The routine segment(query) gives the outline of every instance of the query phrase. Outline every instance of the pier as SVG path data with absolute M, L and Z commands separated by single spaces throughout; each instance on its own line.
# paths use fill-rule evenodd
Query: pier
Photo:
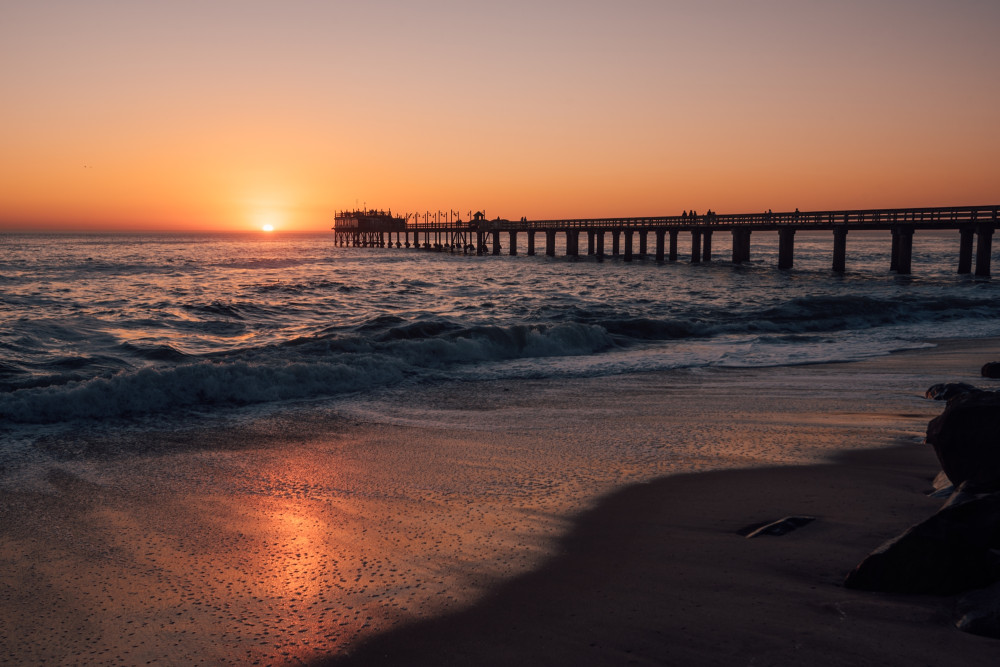
M 802 230 L 828 230 L 832 232 L 831 271 L 842 273 L 846 271 L 850 230 L 881 230 L 889 232 L 887 240 L 891 245 L 889 270 L 904 276 L 912 272 L 912 250 L 915 233 L 930 230 L 955 230 L 957 234 L 957 273 L 989 278 L 993 235 L 997 228 L 1000 205 L 885 209 L 732 214 L 685 214 L 673 216 L 535 220 L 489 220 L 480 212 L 467 221 L 455 220 L 453 212 L 429 221 L 429 215 L 397 217 L 385 212 L 355 211 L 338 213 L 334 228 L 334 243 L 341 246 L 413 248 L 487 255 L 501 255 L 503 237 L 510 256 L 518 255 L 521 235 L 525 241 L 525 255 L 535 255 L 540 245 L 547 256 L 555 256 L 557 235 L 564 235 L 566 256 L 579 256 L 584 235 L 586 256 L 607 257 L 607 241 L 610 235 L 610 255 L 626 261 L 653 256 L 657 262 L 679 261 L 682 238 L 689 243 L 689 254 L 683 255 L 693 263 L 712 261 L 712 234 L 729 232 L 732 236 L 732 262 L 737 265 L 751 260 L 751 235 L 755 232 L 776 232 L 779 270 L 794 267 L 795 232 Z M 652 237 L 653 251 L 648 249 Z

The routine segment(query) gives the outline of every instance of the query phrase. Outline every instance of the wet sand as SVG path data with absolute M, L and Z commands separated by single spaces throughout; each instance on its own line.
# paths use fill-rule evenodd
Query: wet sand
M 348 664 L 909 664 L 997 664 L 1000 643 L 960 633 L 950 627 L 953 599 L 862 594 L 842 589 L 842 578 L 866 553 L 940 505 L 923 495 L 937 469 L 932 452 L 919 442 L 927 421 L 943 407 L 919 396 L 934 381 L 961 380 L 979 383 L 978 366 L 1000 356 L 1000 341 L 962 342 L 855 363 L 807 367 L 656 374 L 555 383 L 485 383 L 338 405 L 327 414 L 314 406 L 254 423 L 201 429 L 189 434 L 88 435 L 48 445 L 57 457 L 39 467 L 32 483 L 7 479 L 0 496 L 0 662 L 76 664 L 302 664 L 350 655 Z M 790 514 L 813 514 L 818 520 L 786 536 L 744 539 L 738 529 Z M 140 457 L 131 438 L 157 444 Z M 852 450 L 831 462 L 817 463 L 836 450 Z
M 715 472 L 670 477 L 615 493 L 582 516 L 560 545 L 559 554 L 540 569 L 504 585 L 468 611 L 422 622 L 373 639 L 347 658 L 324 664 L 342 665 L 996 665 L 1000 659 L 1000 641 L 964 634 L 951 627 L 955 598 L 864 593 L 842 588 L 844 574 L 884 539 L 931 514 L 942 502 L 925 497 L 936 467 L 929 449 L 909 446 L 851 453 L 828 465 Z M 815 515 L 816 521 L 783 536 L 742 537 L 740 528 L 792 514 Z

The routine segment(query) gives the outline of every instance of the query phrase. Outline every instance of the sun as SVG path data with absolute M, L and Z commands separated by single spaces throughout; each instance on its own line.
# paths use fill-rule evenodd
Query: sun
M 270 224 L 264 224 L 261 228 L 262 231 L 267 232 L 271 232 L 274 230 L 274 226 Z

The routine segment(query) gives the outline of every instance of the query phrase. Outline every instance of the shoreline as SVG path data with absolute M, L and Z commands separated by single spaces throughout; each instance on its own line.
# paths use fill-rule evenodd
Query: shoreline
M 844 453 L 828 464 L 718 471 L 673 476 L 617 491 L 578 517 L 571 532 L 560 541 L 558 554 L 538 569 L 497 587 L 487 598 L 462 612 L 418 622 L 372 638 L 344 656 L 316 662 L 316 666 L 571 664 L 589 665 L 658 664 L 723 665 L 996 664 L 1000 657 L 999 641 L 965 634 L 952 627 L 955 597 L 866 593 L 843 588 L 845 575 L 881 542 L 933 513 L 944 501 L 925 496 L 937 467 L 931 448 L 905 445 Z M 817 520 L 783 536 L 742 537 L 741 528 L 794 514 L 813 515 Z
M 368 665 L 650 664 L 735 665 L 952 664 L 993 665 L 1000 661 L 1000 641 L 962 633 L 953 627 L 956 596 L 902 595 L 853 591 L 843 587 L 844 577 L 876 547 L 935 512 L 945 501 L 927 496 L 940 467 L 931 447 L 899 437 L 897 443 L 875 449 L 839 449 L 820 464 L 728 469 L 670 475 L 614 491 L 574 518 L 571 531 L 558 540 L 557 554 L 535 570 L 499 585 L 472 607 L 441 617 L 417 621 L 367 639 L 344 654 L 314 662 L 317 667 L 360 667 Z M 969 380 L 987 383 L 969 363 L 983 354 L 969 347 L 998 350 L 1000 338 L 980 339 L 931 339 L 932 347 L 899 350 L 880 357 L 822 365 L 877 367 L 883 372 L 908 369 L 912 358 L 922 358 L 921 373 L 945 373 L 938 381 Z M 745 529 L 793 515 L 815 515 L 814 522 L 783 536 L 742 537 Z
M 567 383 L 501 382 L 428 389 L 415 404 L 364 401 L 326 416 L 306 412 L 260 426 L 266 439 L 223 447 L 218 433 L 206 448 L 51 465 L 46 478 L 51 492 L 0 490 L 0 566 L 10 586 L 0 589 L 0 616 L 12 621 L 0 633 L 0 660 L 83 662 L 198 661 L 321 664 L 348 651 L 347 664 L 388 664 L 378 652 L 397 649 L 405 664 L 529 663 L 650 664 L 666 659 L 701 664 L 772 661 L 864 664 L 867 660 L 844 645 L 866 646 L 884 661 L 890 655 L 854 635 L 895 636 L 900 654 L 919 661 L 943 647 L 974 665 L 980 652 L 996 661 L 995 643 L 948 628 L 947 601 L 891 598 L 846 591 L 838 583 L 868 552 L 941 504 L 922 495 L 937 470 L 930 447 L 914 444 L 943 404 L 919 397 L 930 383 L 974 378 L 987 357 L 1000 357 L 1000 339 L 947 340 L 943 345 L 839 364 L 647 374 Z M 813 514 L 820 519 L 784 537 L 745 540 L 736 530 L 792 514 Z M 397 411 L 379 421 L 389 404 Z

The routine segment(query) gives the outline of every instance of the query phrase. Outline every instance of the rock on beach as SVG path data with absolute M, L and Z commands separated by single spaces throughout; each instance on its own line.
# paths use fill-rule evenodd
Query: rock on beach
M 949 400 L 942 414 L 929 422 L 926 437 L 927 442 L 932 445 L 946 475 L 956 486 L 967 480 L 980 484 L 986 484 L 1000 480 L 1000 393 L 980 391 L 962 393 Z

